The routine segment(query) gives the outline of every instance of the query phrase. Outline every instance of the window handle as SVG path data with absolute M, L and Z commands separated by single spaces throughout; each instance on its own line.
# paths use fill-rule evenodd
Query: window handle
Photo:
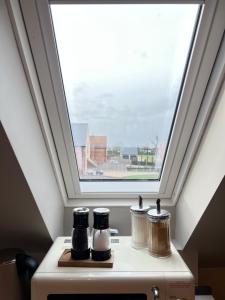
M 153 297 L 153 299 L 155 300 L 159 300 L 160 299 L 159 288 L 155 286 L 154 287 L 153 286 L 151 290 L 153 294 L 154 299 Z

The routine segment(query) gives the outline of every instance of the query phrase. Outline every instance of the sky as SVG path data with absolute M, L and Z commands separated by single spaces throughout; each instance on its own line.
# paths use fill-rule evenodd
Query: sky
M 108 139 L 108 146 L 134 147 L 139 146 L 152 146 L 156 140 L 157 135 L 160 144 L 165 144 L 168 138 L 177 102 L 179 92 L 198 10 L 198 5 L 194 4 L 162 5 L 139 4 L 129 5 L 125 4 L 59 5 L 53 4 L 51 8 L 55 33 L 66 97 L 71 122 L 80 123 L 88 123 L 90 135 L 106 135 Z

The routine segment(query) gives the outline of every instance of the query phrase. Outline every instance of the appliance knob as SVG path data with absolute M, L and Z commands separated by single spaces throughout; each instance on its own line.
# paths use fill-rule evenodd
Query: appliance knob
M 155 286 L 154 287 L 153 286 L 151 290 L 153 294 L 153 299 L 155 300 L 159 300 L 160 298 L 159 288 Z

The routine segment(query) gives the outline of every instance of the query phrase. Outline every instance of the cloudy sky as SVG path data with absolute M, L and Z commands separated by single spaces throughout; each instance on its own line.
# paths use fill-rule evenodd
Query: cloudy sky
M 139 4 L 131 5 L 74 5 L 52 5 L 52 14 L 66 95 L 71 122 L 89 123 L 89 135 L 106 135 L 110 146 L 150 146 L 157 135 L 160 143 L 166 143 L 172 121 L 189 47 L 198 10 L 198 5 L 143 5 Z

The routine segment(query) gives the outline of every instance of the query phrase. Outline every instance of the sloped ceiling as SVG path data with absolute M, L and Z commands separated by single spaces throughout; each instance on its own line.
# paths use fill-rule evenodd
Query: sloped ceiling
M 202 216 L 191 237 L 186 246 L 186 248 L 194 248 L 198 251 L 198 255 L 199 267 L 221 267 L 225 266 L 225 176 L 219 186 L 207 208 Z
M 52 242 L 51 238 L 27 183 L 12 149 L 1 123 L 0 124 L 0 200 L 0 248 L 13 247 L 18 247 L 28 251 L 37 252 L 43 252 L 48 249 Z

